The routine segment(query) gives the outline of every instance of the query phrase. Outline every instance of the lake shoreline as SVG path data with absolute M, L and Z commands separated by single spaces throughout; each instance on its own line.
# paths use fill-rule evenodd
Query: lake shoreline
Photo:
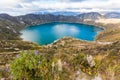
M 35 42 L 34 41 L 42 45 L 50 44 L 51 43 L 55 41 L 57 40 L 55 39 L 59 39 L 61 38 L 70 36 L 74 38 L 76 38 L 80 40 L 91 41 L 91 42 L 94 41 L 99 32 L 103 31 L 103 28 L 95 27 L 97 26 L 90 25 L 79 23 L 67 22 L 63 22 L 63 21 L 61 22 L 54 22 L 42 24 L 31 26 L 29 26 L 22 31 L 20 32 L 24 35 L 21 35 L 21 39 L 22 37 L 25 41 L 29 40 L 27 41 L 31 41 Z M 51 40 L 47 40 L 45 37 L 49 38 Z M 32 36 L 33 34 L 33 38 Z M 30 34 L 32 35 L 29 35 Z M 32 37 L 29 37 L 30 36 Z M 38 42 L 39 41 L 41 42 Z

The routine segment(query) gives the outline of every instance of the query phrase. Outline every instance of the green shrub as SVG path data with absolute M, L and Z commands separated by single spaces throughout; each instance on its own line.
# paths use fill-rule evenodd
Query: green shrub
M 62 66 L 62 62 L 61 59 L 57 58 L 48 58 L 49 55 L 48 54 L 46 58 L 46 55 L 43 55 L 35 52 L 35 53 L 32 51 L 28 51 L 30 52 L 22 52 L 19 57 L 14 60 L 11 64 L 11 73 L 14 79 L 17 80 L 15 79 L 20 80 L 24 79 L 31 80 L 64 80 L 67 76 L 68 78 L 68 75 L 66 71 Z
M 13 75 L 14 79 L 19 79 L 19 80 L 23 79 L 27 79 L 31 80 L 35 79 L 39 80 L 37 79 L 45 80 L 51 76 L 50 73 L 50 68 L 51 70 L 50 66 L 51 68 L 51 63 L 41 55 L 37 54 L 36 54 L 32 51 L 33 52 L 28 51 L 30 52 L 22 52 L 19 57 L 20 58 L 16 58 L 11 65 L 11 74 Z

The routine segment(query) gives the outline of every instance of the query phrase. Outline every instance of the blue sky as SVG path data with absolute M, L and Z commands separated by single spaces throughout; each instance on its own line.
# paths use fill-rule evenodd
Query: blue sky
M 120 0 L 0 0 L 0 13 L 7 13 L 11 15 L 23 15 L 29 13 L 39 12 L 46 11 L 52 12 L 53 11 L 66 11 L 81 12 L 110 12 L 115 11 L 120 12 Z

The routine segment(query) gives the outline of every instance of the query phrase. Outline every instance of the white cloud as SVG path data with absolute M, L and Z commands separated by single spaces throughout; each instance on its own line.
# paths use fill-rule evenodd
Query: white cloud
M 63 0 L 3 0 L 1 1 L 0 2 L 0 13 L 8 13 L 12 15 L 18 15 L 30 13 L 44 10 L 53 11 L 69 11 L 84 12 L 88 12 L 93 11 L 100 12 L 115 11 L 119 11 L 120 13 L 120 0 L 65 0 L 67 1 Z

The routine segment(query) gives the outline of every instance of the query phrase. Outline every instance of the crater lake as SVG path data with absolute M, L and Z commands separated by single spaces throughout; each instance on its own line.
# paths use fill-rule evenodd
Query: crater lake
M 38 25 L 30 26 L 29 26 L 21 31 L 22 34 L 21 37 L 24 41 L 28 41 L 35 42 L 41 45 L 44 45 L 52 43 L 56 40 L 64 37 L 68 37 L 68 36 L 82 40 L 90 41 L 94 41 L 99 32 L 101 32 L 103 29 L 102 28 L 91 25 L 76 23 L 60 22 L 54 22 L 50 23 L 47 23 Z

